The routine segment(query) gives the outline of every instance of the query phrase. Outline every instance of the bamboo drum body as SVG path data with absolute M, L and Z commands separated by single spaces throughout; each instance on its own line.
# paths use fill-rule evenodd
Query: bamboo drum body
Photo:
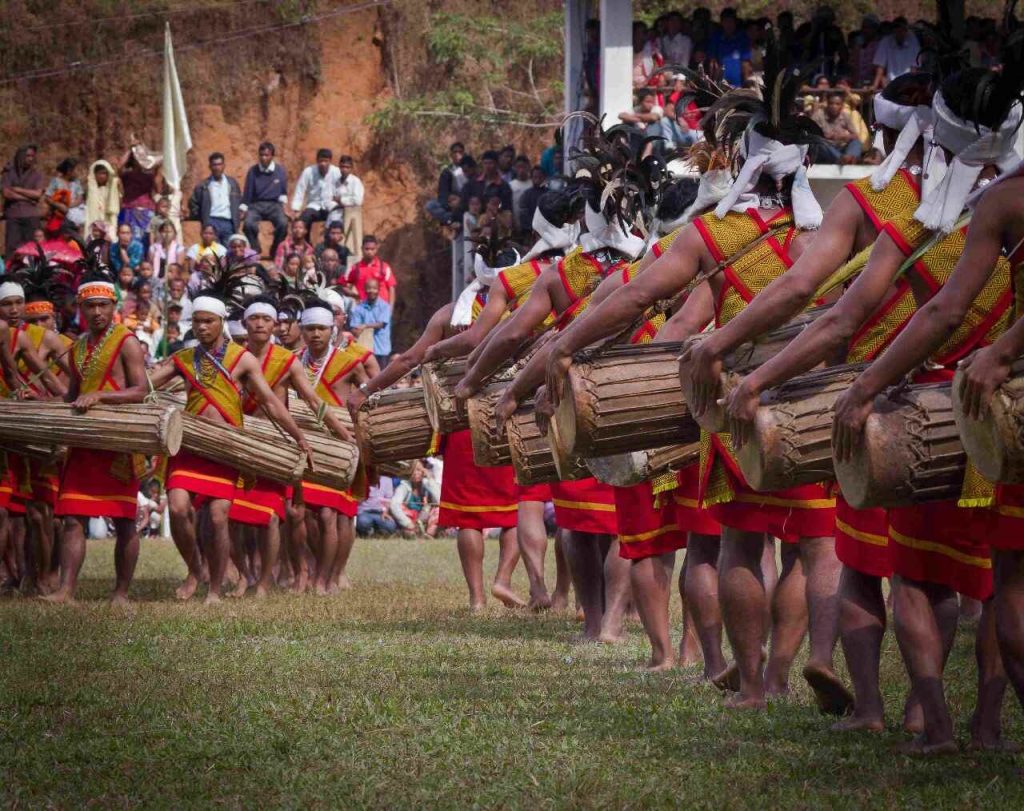
M 284 483 L 291 483 L 302 479 L 307 459 L 291 438 L 284 438 L 273 428 L 274 435 L 251 432 L 224 423 L 206 419 L 182 412 L 183 430 L 182 448 L 203 458 L 230 466 L 246 477 L 261 478 Z
M 855 508 L 906 506 L 925 502 L 958 499 L 962 489 L 967 459 L 954 418 L 950 383 L 914 385 L 903 391 L 880 396 L 866 422 L 862 441 L 849 462 L 835 462 L 835 470 L 844 498 Z
M 342 490 L 349 489 L 354 479 L 358 468 L 359 454 L 357 445 L 342 440 L 325 431 L 304 430 L 303 432 L 313 451 L 314 470 L 307 469 L 302 477 L 306 480 L 327 487 Z M 246 416 L 244 430 L 263 441 L 285 441 L 275 426 L 266 418 Z
M 421 386 L 375 393 L 364 403 L 357 416 L 355 430 L 366 463 L 375 465 L 387 462 L 395 462 L 419 458 L 428 455 L 434 435 L 425 409 L 423 392 Z
M 689 444 L 672 446 L 644 451 L 640 451 L 609 457 L 591 458 L 586 460 L 587 467 L 599 481 L 616 487 L 629 487 L 649 480 L 666 473 L 673 472 L 699 461 L 700 447 L 699 441 Z
M 753 437 L 736 453 L 740 468 L 747 482 L 755 491 L 776 491 L 804 484 L 824 482 L 834 478 L 831 442 L 835 402 L 866 366 L 859 364 L 852 364 L 812 372 L 794 379 L 765 394 L 755 417 Z
M 508 421 L 506 428 L 511 461 L 514 469 L 516 481 L 523 486 L 584 478 L 590 475 L 585 467 L 577 465 L 570 470 L 570 476 L 564 477 L 559 475 L 548 438 L 542 430 L 541 423 L 545 418 L 536 414 L 532 400 L 521 405 Z
M 294 420 L 304 430 L 328 430 L 317 419 L 317 413 L 313 410 L 301 399 L 292 396 L 289 401 L 288 406 Z M 351 431 L 354 427 L 352 419 L 348 409 L 340 406 L 329 406 L 329 411 L 337 416 L 345 427 Z
M 609 456 L 622 453 L 687 443 L 699 438 L 699 428 L 690 416 L 679 387 L 678 374 L 679 342 L 614 347 L 592 360 L 574 363 L 569 370 L 565 388 L 554 419 L 564 451 L 587 458 Z
M 181 412 L 173 406 L 144 404 L 118 405 L 100 405 L 83 412 L 73 410 L 69 404 L 52 401 L 28 401 L 2 400 L 0 404 L 0 441 L 56 446 L 78 447 L 99 450 L 150 455 L 174 455 L 182 445 L 183 424 Z
M 497 467 L 511 464 L 511 456 L 506 431 L 498 429 L 495 417 L 495 408 L 508 384 L 503 382 L 490 384 L 468 400 L 466 404 L 472 443 L 474 463 L 483 467 Z
M 466 404 L 454 397 L 454 388 L 465 375 L 467 368 L 467 357 L 458 357 L 422 364 L 421 369 L 422 388 L 426 409 L 431 427 L 439 433 L 451 433 L 469 428 L 468 414 Z
M 959 393 L 963 380 L 963 373 L 958 371 L 953 382 L 953 401 L 955 418 L 966 453 L 971 461 L 984 478 L 992 482 L 1011 484 L 1024 484 L 1024 376 L 1013 376 L 995 392 L 986 413 L 980 420 L 969 417 L 964 413 Z M 1013 371 L 1020 375 L 1024 368 L 1018 368 L 1019 361 L 1013 366 Z

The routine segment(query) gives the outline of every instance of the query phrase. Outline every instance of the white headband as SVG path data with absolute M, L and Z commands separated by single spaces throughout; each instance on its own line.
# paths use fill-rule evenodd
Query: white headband
M 794 221 L 797 227 L 804 230 L 814 230 L 821 226 L 823 212 L 810 187 L 804 163 L 808 150 L 807 145 L 785 144 L 766 137 L 751 129 L 741 141 L 741 154 L 745 157 L 745 162 L 726 195 L 716 206 L 715 215 L 722 220 L 729 211 L 743 212 L 758 205 L 758 197 L 754 191 L 762 175 L 766 173 L 778 182 L 789 176 L 794 175 L 791 196 Z
M 226 320 L 228 315 L 226 306 L 224 302 L 216 298 L 209 296 L 198 296 L 193 303 L 193 312 L 202 312 L 215 315 Z
M 243 316 L 243 321 L 247 320 L 250 316 L 257 315 L 263 315 L 275 320 L 278 318 L 278 311 L 273 305 L 266 302 L 261 302 L 257 301 L 250 304 L 245 310 Z
M 287 310 L 281 310 L 276 313 L 277 321 L 293 321 L 297 320 L 296 315 L 293 311 Z
M 321 292 L 321 299 L 327 303 L 333 308 L 337 308 L 341 310 L 345 310 L 344 301 L 340 293 L 332 289 L 326 289 Z
M 245 235 L 240 233 L 237 233 L 230 236 L 227 243 L 229 248 L 233 243 L 238 242 L 242 242 L 247 247 L 251 247 L 250 243 L 248 239 Z
M 15 282 L 5 282 L 0 285 L 0 301 L 10 298 L 19 298 L 24 299 L 25 295 L 23 287 L 19 284 Z
M 465 287 L 455 302 L 449 324 L 454 327 L 466 327 L 472 323 L 472 311 L 473 303 L 478 293 L 492 284 L 497 277 L 499 271 L 506 268 L 492 268 L 488 266 L 480 254 L 476 253 L 474 257 L 474 274 L 476 278 Z M 517 253 L 516 261 L 507 267 L 514 267 L 522 263 Z
M 578 223 L 570 222 L 560 228 L 552 224 L 544 215 L 539 206 L 535 210 L 532 222 L 532 230 L 538 234 L 539 238 L 527 254 L 523 257 L 522 261 L 527 262 L 540 255 L 553 250 L 564 250 L 577 243 L 580 229 Z
M 304 309 L 301 316 L 301 326 L 305 327 L 310 326 L 329 327 L 333 327 L 334 323 L 334 316 L 332 312 L 319 306 Z
M 248 334 L 246 329 L 241 320 L 229 320 L 227 323 L 228 334 L 233 337 L 240 337 Z
M 483 284 L 489 286 L 497 278 L 498 269 L 489 267 L 483 258 L 479 253 L 475 253 L 473 261 L 473 271 L 476 278 Z
M 1015 103 L 1006 118 L 996 130 L 964 120 L 954 114 L 947 105 L 940 90 L 932 99 L 935 113 L 934 139 L 937 144 L 954 153 L 954 157 L 937 188 L 925 197 L 913 216 L 928 229 L 950 233 L 963 210 L 979 176 L 986 165 L 996 165 L 1004 172 L 1011 170 L 1021 159 L 1014 147 L 1018 127 L 1021 121 L 1022 111 L 1020 103 Z
M 579 243 L 584 252 L 592 253 L 604 248 L 616 250 L 631 259 L 635 259 L 643 249 L 645 242 L 642 238 L 625 232 L 618 221 L 609 222 L 601 212 L 593 210 L 589 204 L 585 208 L 585 220 L 588 231 L 580 237 Z
M 884 190 L 903 164 L 919 139 L 923 138 L 927 143 L 931 139 L 934 123 L 934 114 L 932 108 L 924 105 L 916 106 L 901 105 L 884 98 L 881 94 L 877 94 L 874 99 L 875 120 L 884 127 L 900 132 L 892 151 L 876 168 L 871 175 L 871 185 L 873 190 L 877 192 Z

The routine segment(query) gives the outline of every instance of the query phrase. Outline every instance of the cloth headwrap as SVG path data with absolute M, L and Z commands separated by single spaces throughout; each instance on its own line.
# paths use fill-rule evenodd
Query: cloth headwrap
M 941 92 L 937 92 L 932 100 L 935 113 L 934 140 L 955 155 L 937 188 L 924 198 L 913 217 L 929 229 L 948 233 L 952 230 L 985 166 L 994 164 L 1004 172 L 1012 170 L 1020 160 L 1014 144 L 1022 113 L 1020 104 L 1016 102 L 999 128 L 995 130 L 961 119 L 952 112 L 943 99 Z
M 679 225 L 690 222 L 712 207 L 717 205 L 729 192 L 732 182 L 731 173 L 726 169 L 713 169 L 705 172 L 701 175 L 695 200 L 685 211 Z M 675 229 L 663 223 L 662 230 L 666 234 Z
M 228 334 L 233 337 L 239 337 L 247 334 L 247 330 L 241 320 L 229 320 L 227 323 Z
M 472 323 L 472 310 L 473 302 L 480 291 L 489 288 L 496 278 L 500 269 L 488 266 L 480 253 L 474 254 L 473 267 L 475 278 L 465 287 L 456 300 L 450 321 L 450 325 L 454 327 L 466 327 Z M 510 266 L 515 266 L 521 262 L 517 261 Z
M 601 212 L 593 210 L 589 204 L 585 208 L 585 220 L 588 231 L 580 236 L 579 243 L 584 252 L 593 253 L 605 247 L 619 252 L 631 259 L 635 259 L 643 249 L 645 242 L 641 237 L 625 232 L 618 221 L 609 222 Z
M 247 247 L 251 247 L 250 243 L 248 239 L 245 235 L 240 233 L 232 234 L 227 241 L 227 246 L 229 247 L 235 242 L 242 242 Z
M 813 230 L 820 227 L 823 217 L 823 212 L 811 189 L 804 164 L 808 149 L 807 145 L 785 144 L 764 136 L 751 129 L 741 142 L 741 152 L 746 160 L 726 195 L 718 204 L 714 212 L 719 219 L 723 219 L 729 211 L 746 212 L 749 208 L 758 206 L 758 196 L 754 191 L 762 175 L 766 173 L 778 182 L 789 176 L 794 175 L 792 187 L 792 205 L 794 221 L 798 229 Z
M 226 320 L 228 315 L 226 306 L 224 302 L 216 298 L 209 296 L 198 296 L 193 303 L 193 312 L 196 313 L 200 312 L 212 314 Z
M 567 223 L 560 228 L 552 224 L 544 215 L 539 206 L 535 210 L 532 222 L 532 228 L 540 237 L 527 254 L 523 257 L 522 261 L 527 262 L 544 253 L 554 250 L 564 250 L 575 244 L 579 238 L 579 224 L 574 222 Z
M 316 326 L 329 328 L 334 326 L 334 318 L 333 313 L 321 307 L 317 306 L 304 309 L 301 316 L 301 326 Z
M 257 301 L 250 304 L 245 310 L 243 316 L 243 322 L 253 315 L 264 315 L 276 320 L 278 316 L 278 312 L 275 306 L 266 302 Z
M 923 137 L 926 143 L 931 139 L 934 120 L 934 115 L 931 107 L 923 105 L 916 106 L 902 105 L 884 98 L 880 93 L 874 97 L 874 110 L 876 122 L 889 129 L 899 132 L 892 152 L 876 167 L 871 176 L 871 188 L 877 192 L 884 190 L 903 164 L 919 139 Z
M 279 310 L 276 315 L 278 321 L 283 321 L 288 322 L 297 320 L 296 313 L 290 310 Z
M 332 289 L 326 289 L 321 292 L 321 299 L 327 303 L 333 308 L 345 310 L 345 303 L 340 293 Z
M 79 302 L 84 302 L 89 300 L 98 299 L 116 301 L 117 296 L 115 288 L 112 283 L 101 281 L 82 282 L 78 290 L 78 298 Z
M 15 282 L 5 282 L 0 285 L 0 301 L 10 298 L 20 298 L 24 299 L 25 295 L 23 287 L 19 284 Z
M 25 316 L 32 316 L 51 315 L 55 312 L 53 303 L 47 300 L 36 300 L 27 303 L 24 310 Z

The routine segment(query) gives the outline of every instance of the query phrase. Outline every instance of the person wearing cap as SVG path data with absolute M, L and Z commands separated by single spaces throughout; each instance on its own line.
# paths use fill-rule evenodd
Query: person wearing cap
M 186 413 L 239 428 L 243 423 L 243 391 L 248 392 L 291 437 L 312 462 L 312 450 L 288 411 L 269 387 L 254 356 L 226 336 L 227 307 L 223 301 L 211 295 L 200 295 L 193 303 L 192 330 L 198 345 L 180 351 L 171 357 L 171 362 L 156 369 L 152 376 L 152 387 L 159 389 L 176 376 L 184 379 L 187 388 Z M 228 512 L 234 496 L 239 473 L 227 465 L 181 451 L 169 461 L 166 484 L 173 540 L 188 568 L 188 575 L 176 593 L 178 599 L 187 600 L 195 593 L 202 575 L 196 536 L 195 507 L 208 504 L 212 537 L 204 539 L 210 565 L 210 585 L 206 603 L 218 603 L 230 550 Z
M 125 604 L 139 553 L 139 542 L 136 525 L 137 497 L 140 487 L 139 474 L 145 467 L 145 459 L 131 454 L 72 447 L 65 463 L 54 513 L 64 518 L 64 532 L 60 556 L 61 586 L 45 600 L 58 603 L 73 601 L 86 550 L 86 536 L 89 518 L 100 517 L 112 519 L 115 529 L 115 586 L 111 599 L 114 604 Z M 85 412 L 97 405 L 122 405 L 142 402 L 148 393 L 143 348 L 136 337 L 122 324 L 115 324 L 116 292 L 113 284 L 104 274 L 86 274 L 80 284 L 76 298 L 88 330 L 75 341 L 70 355 L 71 381 L 65 400 L 77 411 Z
M 276 304 L 270 296 L 257 296 L 249 302 L 240 320 L 246 334 L 246 347 L 259 363 L 262 375 L 278 400 L 287 408 L 289 390 L 293 389 L 314 413 L 319 413 L 324 403 L 316 394 L 295 353 L 271 342 L 278 315 Z M 256 528 L 260 551 L 261 572 L 256 587 L 257 596 L 266 596 L 272 586 L 280 549 L 280 523 L 286 517 L 285 500 L 292 498 L 292 487 L 263 479 L 251 481 L 240 479 L 228 516 L 233 525 L 251 526 Z M 305 591 L 308 579 L 303 550 L 293 543 L 291 560 L 295 570 L 294 590 L 299 594 Z M 355 440 L 334 412 L 327 410 L 323 422 L 340 439 L 350 442 Z M 243 410 L 248 415 L 260 414 L 260 407 L 252 395 L 244 397 Z M 233 596 L 243 596 L 248 586 L 247 578 L 241 577 Z M 240 544 L 233 544 L 233 549 L 238 549 Z
M 366 349 L 354 343 L 341 350 L 331 344 L 336 314 L 327 302 L 319 300 L 306 306 L 301 315 L 301 329 L 305 347 L 300 353 L 301 367 L 319 398 L 329 406 L 344 406 L 355 384 L 360 386 L 369 379 L 365 365 L 373 358 Z M 345 570 L 354 542 L 353 521 L 357 513 L 358 501 L 366 495 L 364 477 L 358 477 L 353 489 L 343 491 L 307 481 L 302 482 L 302 500 L 306 507 L 313 508 L 320 534 L 320 543 L 317 548 L 317 569 L 314 586 L 317 594 L 324 595 L 350 586 Z M 371 374 L 377 374 L 375 363 Z

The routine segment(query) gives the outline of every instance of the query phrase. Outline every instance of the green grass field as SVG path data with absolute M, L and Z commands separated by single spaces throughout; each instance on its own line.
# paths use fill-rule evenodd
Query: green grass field
M 349 568 L 356 588 L 335 598 L 276 596 L 208 608 L 174 603 L 172 589 L 184 570 L 169 542 L 144 542 L 132 608 L 115 610 L 104 603 L 112 571 L 111 544 L 91 542 L 79 605 L 61 608 L 13 597 L 0 599 L 0 802 L 9 807 L 399 807 L 565 807 L 924 808 L 1023 808 L 1024 793 L 1019 756 L 967 754 L 924 763 L 892 753 L 902 734 L 836 736 L 813 707 L 806 685 L 794 683 L 794 696 L 760 714 L 730 715 L 713 688 L 693 682 L 694 673 L 643 674 L 646 645 L 640 626 L 631 626 L 628 643 L 615 647 L 573 645 L 577 625 L 570 615 L 531 616 L 493 606 L 481 616 L 469 616 L 453 542 L 359 541 Z M 962 740 L 973 697 L 973 634 L 961 632 L 950 666 L 948 689 Z M 905 689 L 902 667 L 890 638 L 884 664 L 885 693 L 894 719 Z M 1008 736 L 1024 740 L 1019 707 L 1006 701 Z M 493 571 L 496 546 L 489 545 L 487 571 Z

